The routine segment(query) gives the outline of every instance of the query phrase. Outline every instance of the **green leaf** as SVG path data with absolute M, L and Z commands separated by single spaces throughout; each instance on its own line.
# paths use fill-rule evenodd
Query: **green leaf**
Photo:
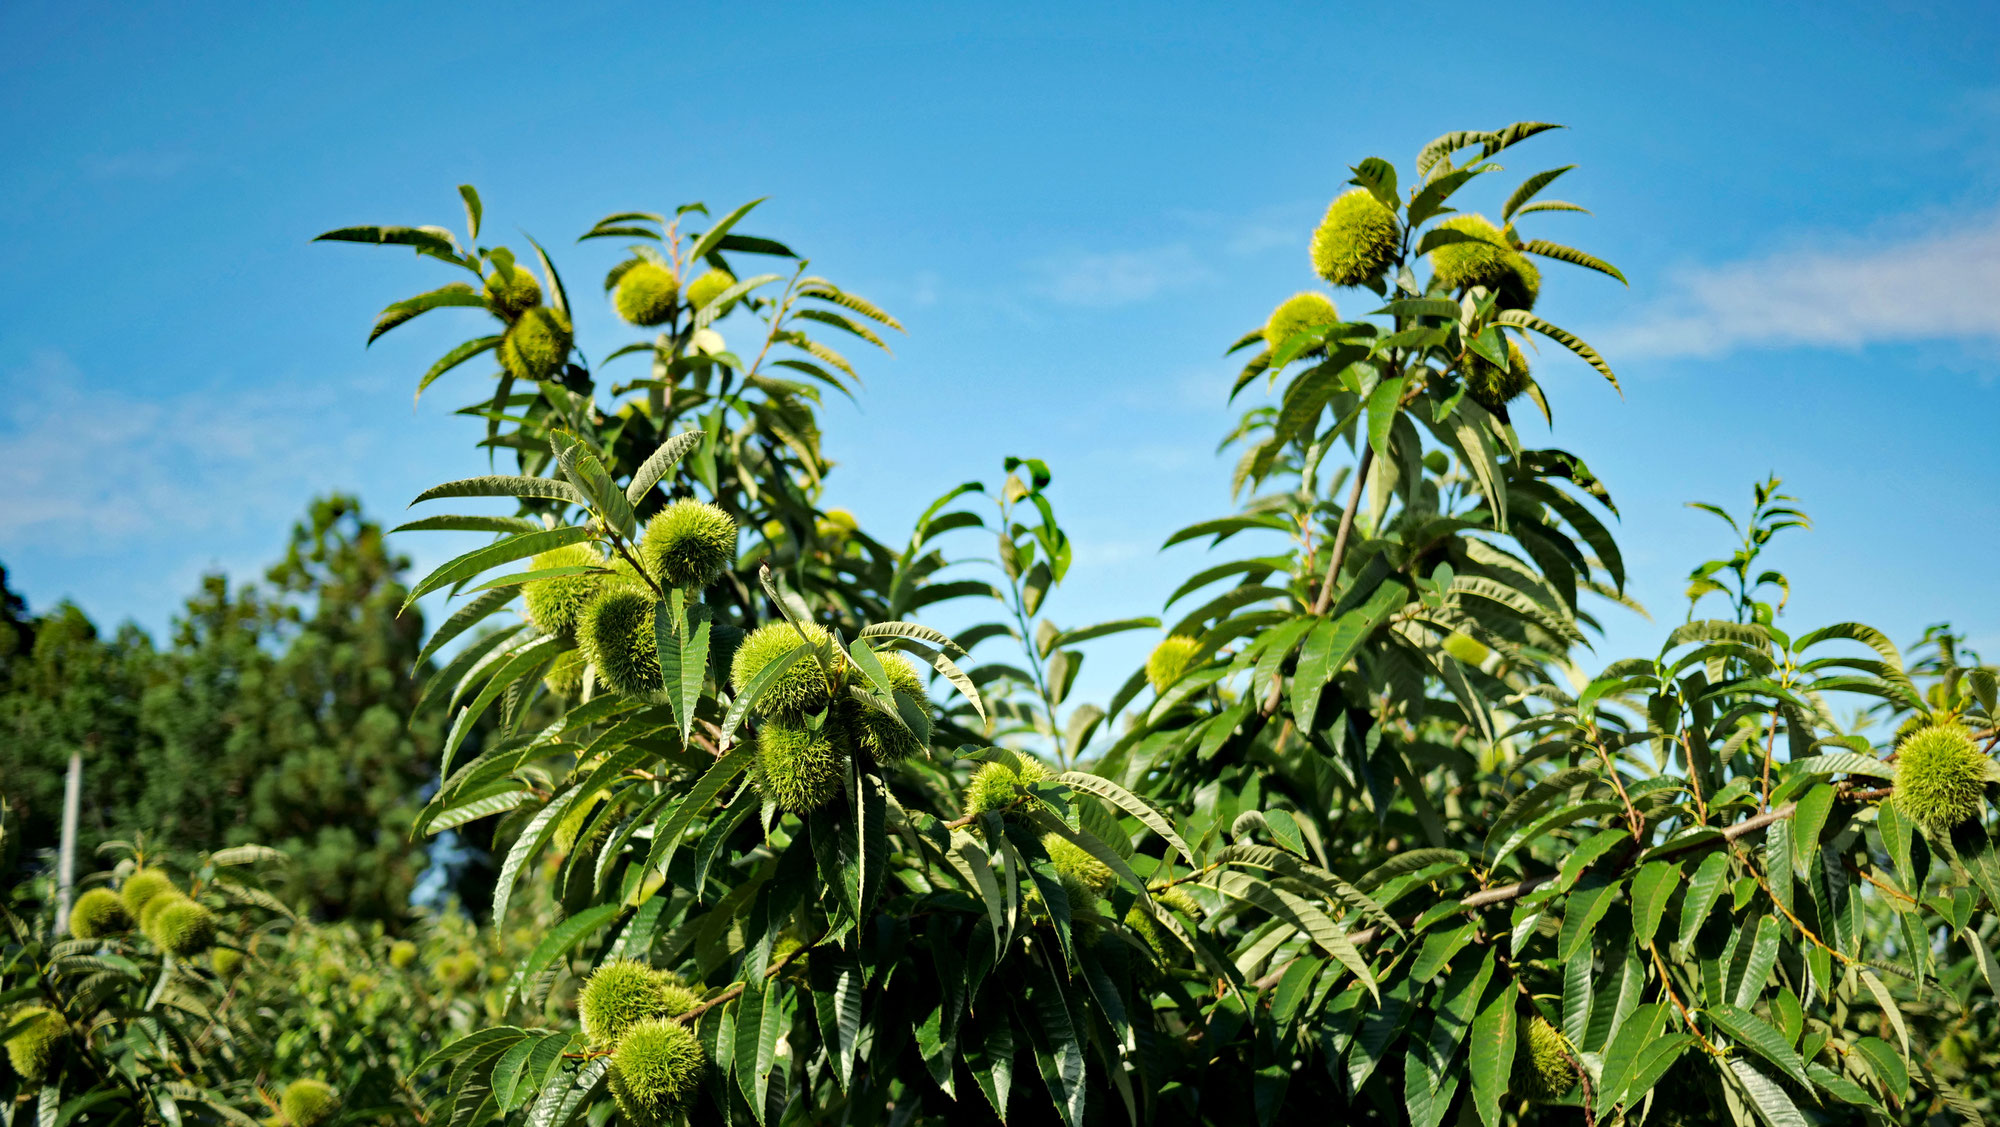
M 507 591 L 494 591 L 483 594 L 455 610 L 437 629 L 412 663 L 412 671 L 419 671 L 446 644 L 511 601 L 514 593 Z
M 1798 801 L 1793 817 L 1792 854 L 1789 860 L 1800 878 L 1806 878 L 1813 866 L 1818 864 L 1820 835 L 1828 817 L 1836 792 L 1834 786 L 1820 782 Z
M 1311 731 L 1323 689 L 1345 667 L 1362 645 L 1388 617 L 1405 603 L 1409 593 L 1400 583 L 1384 580 L 1371 590 L 1363 604 L 1315 626 L 1302 645 L 1299 659 L 1290 687 L 1290 701 L 1295 722 L 1301 730 Z M 1354 582 L 1357 589 L 1365 580 L 1365 573 Z M 1341 597 L 1344 604 L 1352 593 L 1351 589 Z
M 624 493 L 630 505 L 636 506 L 677 462 L 704 439 L 704 432 L 699 430 L 687 430 L 666 440 L 646 460 L 634 474 Z
M 430 310 L 448 307 L 488 308 L 488 302 L 482 294 L 466 283 L 455 282 L 440 288 L 390 305 L 383 310 L 368 338 L 369 345 L 387 332 Z
M 1510 221 L 1519 209 L 1557 179 L 1578 166 L 1570 165 L 1534 174 L 1523 181 L 1509 197 L 1502 210 L 1503 222 Z
M 420 1075 L 429 1072 L 444 1064 L 483 1048 L 508 1045 L 528 1035 L 530 1031 L 511 1026 L 501 1026 L 477 1031 L 453 1042 L 433 1052 L 419 1063 L 411 1074 Z
M 489 475 L 441 484 L 424 491 L 411 502 L 411 506 L 429 500 L 447 497 L 492 496 L 557 500 L 580 507 L 587 507 L 588 501 L 576 488 L 565 481 L 553 478 L 498 475 Z
M 1708 1008 L 1705 1012 L 1716 1025 L 1739 1044 L 1767 1060 L 1796 1083 L 1810 1091 L 1811 1082 L 1805 1071 L 1804 1063 L 1778 1030 L 1746 1010 L 1728 1003 L 1719 1003 Z
M 1595 349 L 1582 339 L 1547 321 L 1521 310 L 1505 310 L 1495 316 L 1494 323 L 1510 325 L 1531 330 L 1557 342 L 1586 362 L 1623 394 L 1615 375 Z
M 1717 852 L 1709 855 L 1703 862 L 1688 886 L 1681 910 L 1679 940 L 1683 948 L 1691 947 L 1699 930 L 1722 892 L 1729 870 L 1729 858 L 1727 852 Z
M 688 261 L 700 260 L 716 248 L 722 239 L 729 234 L 730 230 L 741 218 L 766 198 L 760 198 L 748 202 L 738 207 L 718 221 L 700 237 L 688 254 Z
M 1584 267 L 1610 276 L 1624 284 L 1629 284 L 1623 274 L 1617 268 L 1602 260 L 1574 248 L 1544 240 L 1530 240 L 1517 248 L 1523 252 L 1553 259 Z
M 1869 1036 L 1856 1041 L 1854 1047 L 1867 1062 L 1871 1070 L 1889 1093 L 1898 1100 L 1906 1098 L 1910 1090 L 1910 1076 L 1895 1047 L 1880 1038 Z
M 1566 963 L 1577 957 L 1580 950 L 1588 951 L 1592 932 L 1612 904 L 1621 898 L 1616 895 L 1622 888 L 1622 882 L 1614 882 L 1594 888 L 1578 890 L 1570 895 L 1564 907 L 1564 916 L 1557 949 L 1557 961 Z
M 431 366 L 420 380 L 414 397 L 419 401 L 424 390 L 434 381 L 450 370 L 480 354 L 496 349 L 504 340 L 504 336 L 492 335 L 467 341 L 455 347 Z
M 507 992 L 508 1004 L 521 993 L 527 984 L 546 969 L 558 958 L 566 954 L 585 938 L 619 914 L 623 904 L 614 902 L 595 906 L 565 920 L 547 933 L 517 970 Z
M 886 830 L 887 788 L 881 776 L 869 771 L 857 771 L 855 777 L 859 883 L 857 914 L 865 921 L 874 901 L 881 893 L 886 874 L 890 845 Z
M 391 534 L 409 531 L 467 531 L 501 533 L 540 531 L 544 526 L 536 521 L 522 517 L 475 515 L 439 515 L 406 522 L 389 530 Z
M 593 510 L 608 525 L 629 539 L 636 535 L 636 517 L 631 504 L 609 475 L 595 451 L 574 436 L 564 432 L 555 432 L 550 435 L 551 447 L 564 474 L 592 503 Z
M 1516 1052 L 1516 1024 L 1515 991 L 1511 982 L 1507 982 L 1488 999 L 1474 1021 L 1470 1037 L 1469 1062 L 1473 1105 L 1485 1127 L 1498 1127 L 1501 1122 L 1500 1104 L 1507 1092 L 1513 1069 Z
M 1400 412 L 1402 394 L 1405 381 L 1403 377 L 1382 380 L 1370 394 L 1367 401 L 1368 440 L 1377 457 L 1385 460 L 1390 458 L 1389 438 L 1395 418 Z
M 427 252 L 457 262 L 457 247 L 450 233 L 438 227 L 368 226 L 357 226 L 332 230 L 316 236 L 313 241 L 340 241 L 386 245 L 405 245 L 414 247 L 421 253 Z
M 1644 865 L 1632 879 L 1632 908 L 1634 939 L 1642 947 L 1651 945 L 1672 894 L 1681 884 L 1682 872 L 1678 865 L 1667 861 L 1653 861 Z
M 1619 1027 L 1604 1050 L 1596 1106 L 1601 1112 L 1620 1102 L 1630 1102 L 1626 1096 L 1639 1094 L 1628 1083 L 1646 1046 L 1658 1038 L 1660 1021 L 1665 1015 L 1665 1007 L 1659 1003 L 1650 1003 L 1636 1007 Z
M 717 759 L 688 791 L 678 807 L 665 823 L 655 827 L 653 843 L 647 861 L 647 868 L 664 873 L 675 848 L 695 818 L 708 810 L 724 788 L 749 767 L 754 754 L 754 746 L 744 745 Z
M 1285 889 L 1239 872 L 1224 871 L 1216 875 L 1212 887 L 1228 896 L 1253 904 L 1292 925 L 1308 935 L 1318 946 L 1348 969 L 1378 998 L 1379 990 L 1372 970 L 1344 931 L 1317 906 Z
M 677 616 L 672 606 L 683 599 L 683 593 L 677 589 L 669 591 L 669 599 L 655 601 L 655 640 L 663 678 L 663 693 L 679 723 L 683 743 L 690 741 L 707 676 L 712 610 L 708 605 L 698 602 L 688 604 Z M 677 628 L 675 617 L 685 617 L 684 626 Z
M 1029 999 L 1038 1018 L 1038 1028 L 1033 1030 L 1037 1061 L 1058 1113 L 1066 1127 L 1082 1127 L 1087 1094 L 1085 1086 L 1086 1068 L 1080 1032 L 1058 980 L 1038 965 L 1031 964 L 1032 992 Z
M 464 203 L 468 224 L 468 239 L 477 242 L 483 215 L 483 206 L 475 187 L 470 184 L 460 184 L 458 190 Z
M 1067 771 L 1057 776 L 1056 781 L 1110 802 L 1157 834 L 1179 855 L 1193 861 L 1197 856 L 1162 813 L 1145 800 L 1111 780 L 1082 771 Z M 1172 862 L 1173 854 L 1169 853 L 1161 860 L 1162 867 Z
M 1734 1077 L 1751 1106 L 1768 1127 L 1809 1127 L 1808 1122 L 1782 1088 L 1748 1061 L 1742 1058 L 1732 1057 L 1725 1062 L 1730 1075 Z
M 582 526 L 566 526 L 537 532 L 519 534 L 468 552 L 439 567 L 411 590 L 401 606 L 406 609 L 420 597 L 440 588 L 469 579 L 498 564 L 528 557 L 557 548 L 590 540 L 593 534 L 590 528 Z

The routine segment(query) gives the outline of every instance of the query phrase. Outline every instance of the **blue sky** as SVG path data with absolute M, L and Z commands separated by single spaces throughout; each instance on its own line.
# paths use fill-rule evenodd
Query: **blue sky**
M 479 470 L 469 427 L 448 414 L 483 379 L 468 366 L 411 411 L 414 378 L 467 328 L 440 314 L 362 349 L 380 306 L 446 280 L 443 267 L 397 252 L 309 244 L 319 230 L 359 222 L 462 224 L 453 185 L 470 180 L 485 194 L 489 236 L 526 229 L 552 248 L 577 293 L 621 252 L 570 240 L 608 212 L 771 196 L 751 226 L 807 252 L 817 269 L 896 312 L 910 329 L 893 356 L 867 359 L 862 400 L 826 410 L 832 502 L 895 542 L 931 496 L 1018 453 L 1051 459 L 1078 563 L 1050 610 L 1067 623 L 1147 613 L 1202 560 L 1198 547 L 1156 552 L 1172 528 L 1228 510 L 1229 343 L 1310 278 L 1305 238 L 1355 160 L 1378 153 L 1403 165 L 1437 133 L 1542 118 L 1573 127 L 1522 147 L 1512 172 L 1578 162 L 1559 192 L 1597 214 L 1547 217 L 1529 232 L 1583 246 L 1622 266 L 1632 288 L 1552 264 L 1540 310 L 1598 343 L 1623 376 L 1622 399 L 1580 365 L 1546 354 L 1540 370 L 1557 408 L 1554 442 L 1582 454 L 1613 489 L 1635 593 L 1663 623 L 1678 620 L 1686 570 L 1727 547 L 1724 529 L 1683 502 L 1744 503 L 1753 480 L 1779 472 L 1818 523 L 1774 553 L 1795 582 L 1795 625 L 1858 617 L 1905 639 L 1943 618 L 2000 652 L 2000 387 L 2000 5 L 1577 5 L 1497 12 L 1491 5 L 798 6 L 420 5 L 113 6 L 16 0 L 0 16 L 0 309 L 0 560 L 36 609 L 71 596 L 104 623 L 130 617 L 158 633 L 205 569 L 255 576 L 315 491 L 354 490 L 384 519 L 426 485 Z M 1135 637 L 1098 646 L 1081 686 L 1103 698 L 1151 641 Z M 1663 628 L 1613 611 L 1603 657 L 1650 650 Z M 630 337 L 586 294 L 580 335 L 595 356 Z M 404 537 L 420 564 L 441 561 L 456 545 Z

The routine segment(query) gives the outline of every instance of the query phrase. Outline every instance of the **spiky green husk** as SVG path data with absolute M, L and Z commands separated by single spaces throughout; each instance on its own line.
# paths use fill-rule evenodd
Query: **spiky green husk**
M 407 940 L 400 940 L 392 944 L 388 953 L 388 960 L 393 968 L 400 970 L 408 967 L 414 962 L 418 954 L 418 948 L 414 943 Z
M 16 1011 L 0 1022 L 9 1026 L 20 1020 L 32 1019 L 28 1025 L 6 1041 L 6 1050 L 14 1072 L 31 1083 L 41 1083 L 53 1069 L 67 1041 L 68 1028 L 60 1015 L 44 1006 L 28 1006 Z
M 173 882 L 167 875 L 157 870 L 141 869 L 126 877 L 119 894 L 128 915 L 134 919 L 138 919 L 147 902 L 159 894 L 174 888 Z
M 583 609 L 603 588 L 610 577 L 603 573 L 593 572 L 535 580 L 523 585 L 523 603 L 529 619 L 545 633 L 567 638 L 574 636 L 576 622 Z M 538 554 L 531 559 L 530 570 L 543 570 L 564 567 L 606 567 L 606 561 L 589 544 L 571 544 Z
M 1085 881 L 1069 874 L 1059 873 L 1059 879 L 1068 903 L 1072 933 L 1077 941 L 1084 944 L 1094 943 L 1102 933 L 1103 917 L 1101 896 Z
M 1173 635 L 1162 641 L 1149 655 L 1145 666 L 1147 680 L 1156 693 L 1162 693 L 1185 674 L 1199 647 L 1198 639 L 1184 635 Z
M 216 935 L 216 921 L 209 909 L 193 900 L 180 898 L 151 914 L 144 934 L 156 947 L 179 958 L 186 958 L 200 953 L 212 946 Z
M 1942 834 L 1981 815 L 1989 759 L 1981 754 L 1972 735 L 1963 725 L 1954 722 L 1927 726 L 1907 737 L 1898 747 L 1894 799 L 1899 811 L 1935 833 Z
M 847 755 L 843 745 L 851 743 L 838 716 L 829 719 L 823 728 L 796 727 L 779 720 L 766 720 L 758 734 L 756 783 L 762 795 L 788 812 L 803 814 L 821 806 L 842 792 L 847 770 Z
M 149 899 L 139 912 L 137 922 L 141 931 L 146 932 L 152 926 L 152 922 L 159 912 L 169 905 L 186 899 L 185 894 L 176 888 L 170 888 Z
M 536 278 L 528 268 L 516 262 L 510 272 L 496 265 L 493 273 L 488 276 L 485 283 L 485 292 L 495 311 L 508 320 L 517 318 L 528 309 L 538 306 L 542 300 L 542 291 Z
M 808 652 L 795 661 L 760 697 L 754 706 L 759 715 L 794 722 L 825 709 L 832 696 L 827 674 L 813 654 Z M 732 685 L 741 693 L 765 666 L 804 645 L 798 631 L 787 621 L 776 621 L 760 627 L 743 639 L 732 661 Z M 816 646 L 830 642 L 832 636 L 822 627 L 809 623 L 804 625 L 805 634 Z M 836 674 L 841 668 L 837 654 L 830 663 Z
M 1515 1083 L 1517 1095 L 1533 1102 L 1547 1102 L 1559 1099 L 1576 1084 L 1577 1076 L 1568 1051 L 1568 1041 L 1547 1020 L 1538 1015 L 1531 1019 L 1527 1031 L 1527 1055 L 1517 1058 Z
M 671 318 L 679 291 L 679 283 L 671 271 L 651 261 L 640 261 L 621 275 L 614 294 L 614 305 L 620 316 L 630 323 L 640 326 L 657 326 Z
M 1274 354 L 1294 335 L 1309 329 L 1323 329 L 1338 322 L 1339 316 L 1334 303 L 1323 295 L 1313 291 L 1303 291 L 1283 301 L 1271 312 L 1263 329 L 1263 337 L 1270 352 Z
M 1142 940 L 1151 951 L 1156 961 L 1162 964 L 1169 962 L 1169 955 L 1158 925 L 1136 902 L 1127 912 L 1122 921 Z
M 559 654 L 543 677 L 543 685 L 553 695 L 568 701 L 580 697 L 587 664 L 580 651 L 571 649 Z
M 642 1127 L 659 1127 L 686 1109 L 697 1090 L 706 1066 L 705 1052 L 695 1034 L 679 1023 L 667 1020 L 649 1020 L 633 1026 L 617 1045 L 607 1077 L 622 1116 Z
M 683 498 L 667 505 L 648 522 L 640 550 L 640 561 L 650 574 L 664 585 L 697 591 L 710 585 L 736 559 L 737 525 L 718 505 Z
M 330 1119 L 339 1107 L 339 1097 L 331 1085 L 316 1079 L 297 1079 L 287 1085 L 281 1097 L 280 1106 L 285 1117 L 295 1127 L 316 1127 Z
M 1042 844 L 1057 872 L 1066 879 L 1074 879 L 1099 896 L 1108 894 L 1117 881 L 1110 867 L 1081 847 L 1061 835 L 1051 832 L 1042 837 Z
M 226 979 L 233 978 L 242 968 L 245 956 L 242 951 L 227 947 L 214 947 L 210 953 L 211 966 L 219 977 Z
M 578 996 L 578 1010 L 584 1034 L 592 1046 L 607 1047 L 618 1043 L 633 1026 L 645 1021 L 679 1016 L 698 1002 L 700 997 L 671 973 L 634 960 L 620 960 L 601 965 L 590 975 Z
M 72 907 L 68 920 L 70 934 L 81 939 L 94 939 L 129 929 L 132 923 L 130 916 L 118 895 L 105 888 L 93 888 L 82 893 Z
M 691 307 L 699 309 L 709 304 L 718 296 L 736 284 L 737 280 L 726 271 L 710 270 L 694 280 L 688 285 L 686 293 L 687 302 Z
M 503 364 L 516 379 L 532 380 L 550 379 L 560 373 L 571 349 L 573 337 L 571 323 L 565 315 L 549 307 L 537 306 L 528 310 L 507 330 L 501 346 Z
M 1496 411 L 1526 390 L 1531 380 L 1529 364 L 1517 342 L 1510 338 L 1507 343 L 1508 367 L 1505 371 L 1474 353 L 1464 369 L 1467 396 L 1490 411 Z
M 630 589 L 605 591 L 585 607 L 578 621 L 577 644 L 585 659 L 596 668 L 598 681 L 612 690 L 629 696 L 658 691 L 663 686 L 654 623 L 654 600 L 647 595 Z
M 1152 892 L 1156 902 L 1193 920 L 1200 921 L 1204 914 L 1199 902 L 1183 888 L 1176 886 Z
M 1328 282 L 1342 286 L 1363 285 L 1380 277 L 1394 260 L 1401 240 L 1401 228 L 1394 212 L 1366 189 L 1356 188 L 1334 198 L 1311 239 L 1311 255 L 1315 271 Z
M 923 723 L 916 729 L 909 728 L 876 709 L 850 697 L 841 702 L 840 713 L 857 747 L 878 764 L 887 765 L 921 752 L 928 743 L 930 732 L 930 705 L 921 676 L 909 660 L 899 653 L 878 653 L 894 693 L 912 698 L 923 717 Z
M 1430 252 L 1436 279 L 1452 290 L 1461 290 L 1476 285 L 1486 287 L 1499 295 L 1501 306 L 1511 308 L 1531 308 L 1538 294 L 1540 281 L 1539 270 L 1509 244 L 1503 232 L 1480 214 L 1452 216 L 1439 223 L 1437 227 L 1471 236 L 1473 241 L 1452 242 Z
M 1018 772 L 1001 761 L 986 762 L 974 774 L 968 784 L 965 805 L 967 815 L 975 818 L 986 811 L 1002 809 L 1013 804 L 1018 796 L 1016 785 L 1033 783 L 1048 777 L 1048 769 L 1036 759 L 1023 755 L 1021 759 L 1022 769 Z

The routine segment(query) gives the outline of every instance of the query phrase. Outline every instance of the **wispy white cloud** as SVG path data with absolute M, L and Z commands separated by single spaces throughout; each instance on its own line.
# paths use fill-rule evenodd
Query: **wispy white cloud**
M 322 425 L 343 389 L 328 385 L 235 391 L 190 388 L 148 399 L 90 383 L 66 356 L 54 351 L 38 354 L 25 369 L 6 373 L 13 391 L 0 415 L 0 537 L 56 537 L 78 543 L 130 544 L 283 520 L 316 488 L 324 488 L 330 470 L 365 459 L 366 436 L 330 431 Z
M 1827 240 L 1721 265 L 1687 269 L 1674 276 L 1665 294 L 1630 322 L 1598 335 L 1600 346 L 1624 355 L 1712 357 L 1746 349 L 1808 346 L 1850 348 L 1883 343 L 2000 337 L 2000 214 L 1989 215 L 1896 238 Z
M 1305 261 L 1299 217 L 1307 213 L 1300 205 L 1262 209 L 1248 216 L 1192 211 L 1166 215 L 1163 222 L 1186 233 L 1151 246 L 1119 250 L 1082 252 L 1045 259 L 1036 264 L 1038 295 L 1068 305 L 1098 308 L 1136 304 L 1220 281 L 1225 260 L 1253 258 L 1291 249 Z
M 1082 254 L 1060 262 L 1044 262 L 1042 294 L 1064 304 L 1091 307 L 1105 307 L 1134 304 L 1207 281 L 1212 273 L 1187 243 L 1174 243 L 1142 250 Z

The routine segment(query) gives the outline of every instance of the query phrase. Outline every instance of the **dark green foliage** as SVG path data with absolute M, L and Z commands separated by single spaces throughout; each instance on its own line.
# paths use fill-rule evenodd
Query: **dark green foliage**
M 1877 782 L 1894 774 L 1875 738 L 1917 711 L 1992 728 L 1994 672 L 1945 640 L 1913 664 L 1866 626 L 1777 629 L 1784 580 L 1756 561 L 1769 534 L 1804 518 L 1764 486 L 1736 557 L 1703 565 L 1691 595 L 1733 594 L 1734 618 L 1682 622 L 1657 654 L 1581 674 L 1602 601 L 1627 601 L 1609 491 L 1574 454 L 1535 447 L 1465 387 L 1501 406 L 1512 390 L 1469 366 L 1533 332 L 1616 381 L 1594 348 L 1523 309 L 1536 295 L 1530 253 L 1620 277 L 1586 253 L 1519 235 L 1559 168 L 1525 177 L 1483 228 L 1457 195 L 1543 125 L 1440 137 L 1406 170 L 1372 157 L 1352 166 L 1380 261 L 1329 272 L 1377 289 L 1360 320 L 1326 324 L 1313 362 L 1274 373 L 1254 330 L 1238 388 L 1269 378 L 1277 405 L 1251 407 L 1231 431 L 1240 509 L 1173 536 L 1218 547 L 1254 531 L 1260 556 L 1208 565 L 1173 597 L 1172 645 L 1102 705 L 1071 698 L 1088 643 L 1159 619 L 1066 625 L 1050 607 L 1073 558 L 1041 460 L 1009 457 L 999 487 L 961 486 L 937 500 L 896 553 L 817 505 L 826 487 L 814 413 L 764 367 L 767 342 L 793 374 L 836 382 L 851 369 L 804 328 L 825 324 L 870 342 L 887 315 L 818 278 L 761 275 L 731 318 L 635 344 L 655 373 L 626 403 L 608 379 L 478 390 L 510 400 L 489 447 L 515 453 L 520 516 L 591 528 L 622 553 L 670 498 L 694 496 L 741 516 L 744 551 L 697 602 L 670 588 L 650 616 L 664 678 L 658 695 L 593 700 L 531 725 L 518 706 L 555 648 L 517 635 L 453 689 L 500 702 L 510 736 L 453 764 L 425 819 L 463 824 L 498 813 L 496 922 L 553 885 L 565 917 L 517 976 L 518 995 L 428 1079 L 436 1111 L 609 1118 L 594 1058 L 535 1004 L 592 965 L 660 962 L 702 983 L 701 1005 L 628 1028 L 607 1078 L 626 1122 L 686 1112 L 692 1122 L 1137 1123 L 1668 1123 L 1918 1120 L 1966 1108 L 1989 1018 L 1994 851 L 1984 825 L 1920 837 Z M 857 724 L 891 647 L 930 663 L 957 693 L 934 713 L 931 756 L 863 754 Z M 790 251 L 692 207 L 611 216 L 584 238 L 646 239 L 678 264 Z M 951 562 L 936 540 L 956 528 L 993 534 L 992 582 L 931 583 Z M 635 1047 L 637 1030 L 711 1053 L 707 1081 L 666 1097 L 667 1068 Z M 979 596 L 1001 612 L 952 638 L 914 618 L 944 598 Z M 438 235 L 433 257 L 476 274 L 490 255 Z M 1827 695 L 1881 701 L 1878 723 L 1845 724 Z M 796 658 L 786 675 L 752 702 L 758 672 Z M 547 1046 L 549 1068 L 520 1083 L 522 1058 Z

